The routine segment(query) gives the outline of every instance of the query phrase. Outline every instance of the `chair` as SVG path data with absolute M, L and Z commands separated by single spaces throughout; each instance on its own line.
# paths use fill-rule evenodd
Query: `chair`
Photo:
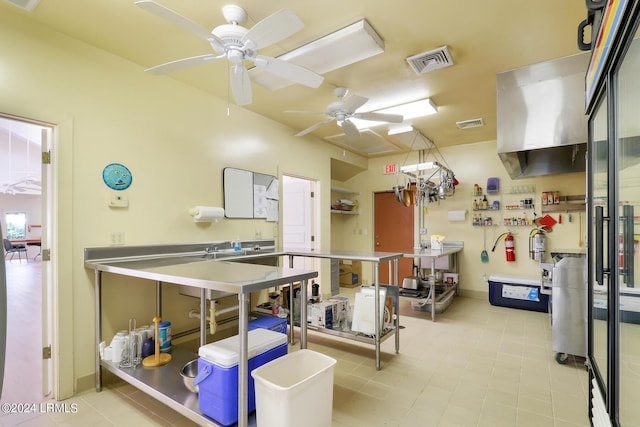
M 25 253 L 25 258 L 28 262 L 27 250 L 25 245 L 21 244 L 12 244 L 10 240 L 5 238 L 3 241 L 4 248 L 6 252 L 5 259 L 11 253 L 12 255 L 10 259 L 11 261 L 16 253 L 18 253 L 20 262 L 21 262 L 21 253 Z

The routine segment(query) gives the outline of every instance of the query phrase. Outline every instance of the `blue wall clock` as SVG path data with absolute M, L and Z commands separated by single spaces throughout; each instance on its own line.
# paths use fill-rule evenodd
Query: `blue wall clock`
M 122 164 L 116 163 L 112 163 L 105 167 L 102 174 L 104 183 L 110 188 L 114 190 L 125 190 L 131 185 L 132 181 L 132 175 L 128 168 Z

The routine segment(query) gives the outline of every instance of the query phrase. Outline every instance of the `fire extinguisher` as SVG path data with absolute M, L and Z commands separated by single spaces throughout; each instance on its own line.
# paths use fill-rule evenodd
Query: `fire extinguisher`
M 545 254 L 546 248 L 546 244 L 545 231 L 541 228 L 534 228 L 529 235 L 529 253 L 530 259 L 540 262 L 544 261 Z
M 503 236 L 504 237 L 505 243 L 505 253 L 507 262 L 515 262 L 515 243 L 513 234 L 511 232 L 507 232 L 500 235 L 496 240 L 492 249 L 492 252 L 494 252 L 497 244 Z

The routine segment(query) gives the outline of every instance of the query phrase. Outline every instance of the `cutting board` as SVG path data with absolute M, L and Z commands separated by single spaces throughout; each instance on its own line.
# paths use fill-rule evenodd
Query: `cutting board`
M 557 222 L 554 218 L 547 214 L 538 221 L 540 225 L 542 225 L 549 232 L 552 228 Z

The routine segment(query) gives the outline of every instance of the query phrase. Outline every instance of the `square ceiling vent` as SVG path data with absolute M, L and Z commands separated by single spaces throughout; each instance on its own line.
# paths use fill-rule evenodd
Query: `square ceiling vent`
M 407 61 L 416 74 L 420 75 L 439 69 L 455 65 L 447 46 L 442 47 L 406 58 Z
M 459 129 L 466 129 L 484 126 L 484 122 L 482 118 L 476 118 L 478 119 L 472 119 L 463 121 L 459 121 L 455 123 Z

